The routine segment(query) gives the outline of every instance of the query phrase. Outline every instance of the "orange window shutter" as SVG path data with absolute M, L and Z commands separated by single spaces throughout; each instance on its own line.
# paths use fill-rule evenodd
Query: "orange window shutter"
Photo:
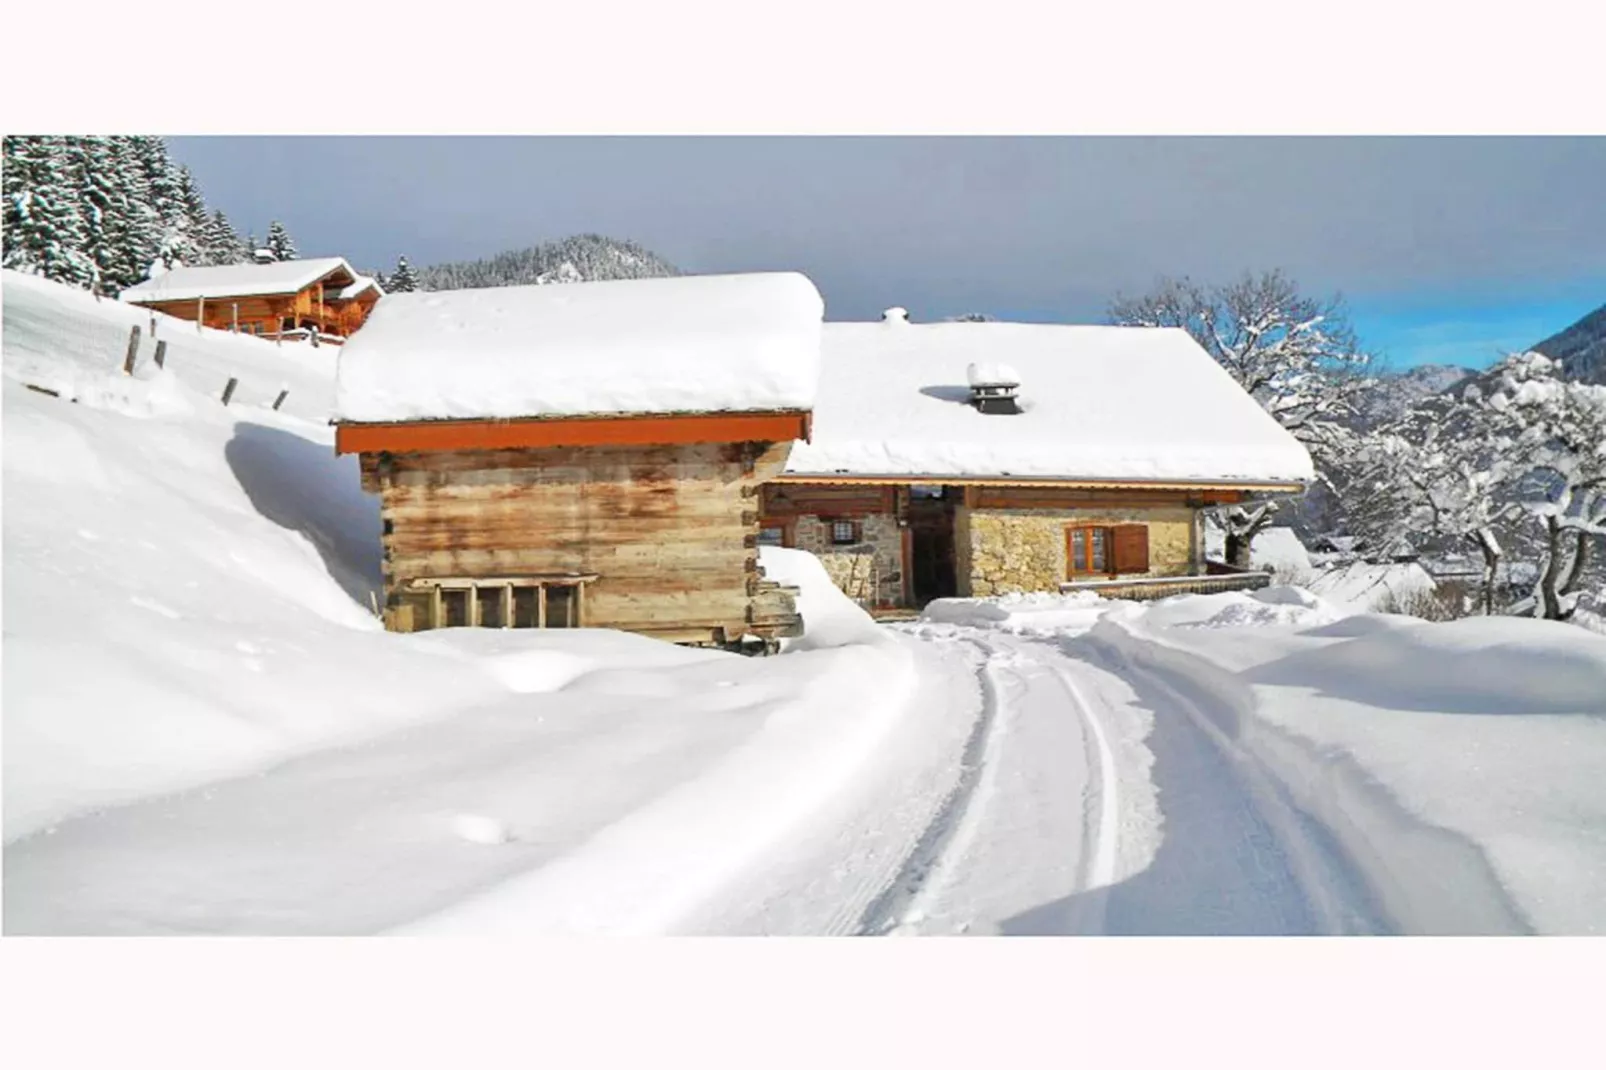
M 1150 567 L 1147 525 L 1141 524 L 1117 525 L 1113 530 L 1113 571 L 1120 573 L 1148 572 Z

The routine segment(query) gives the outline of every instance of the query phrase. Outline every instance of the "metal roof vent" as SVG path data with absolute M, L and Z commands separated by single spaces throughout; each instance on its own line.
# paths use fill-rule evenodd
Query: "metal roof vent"
M 967 369 L 971 402 L 979 412 L 986 414 L 1019 414 L 1018 394 L 1021 376 L 1012 367 L 999 363 L 971 363 Z

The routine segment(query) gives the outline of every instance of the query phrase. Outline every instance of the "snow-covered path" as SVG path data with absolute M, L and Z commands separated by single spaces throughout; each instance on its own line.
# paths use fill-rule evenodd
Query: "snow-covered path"
M 878 930 L 905 933 L 1104 934 L 1290 934 L 1386 931 L 1367 896 L 1321 827 L 1291 805 L 1266 772 L 1209 726 L 1190 698 L 1144 668 L 1115 661 L 1111 652 L 1084 637 L 924 624 L 912 630 L 931 645 L 981 650 L 988 705 L 959 790 L 913 860 L 914 887 L 900 888 Z

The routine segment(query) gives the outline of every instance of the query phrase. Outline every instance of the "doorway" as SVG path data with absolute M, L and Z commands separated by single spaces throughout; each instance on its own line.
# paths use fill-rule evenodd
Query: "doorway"
M 957 576 L 954 531 L 954 511 L 962 495 L 962 487 L 912 487 L 908 504 L 910 593 L 914 608 L 920 608 L 935 599 L 955 596 L 957 592 Z

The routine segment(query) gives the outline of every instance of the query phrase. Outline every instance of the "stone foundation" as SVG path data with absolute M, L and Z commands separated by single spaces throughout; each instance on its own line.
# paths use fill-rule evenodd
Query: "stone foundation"
M 860 526 L 861 541 L 852 545 L 838 545 L 831 542 L 831 520 L 812 515 L 797 516 L 794 532 L 795 547 L 815 554 L 833 581 L 848 597 L 865 606 L 901 604 L 902 598 L 902 532 L 893 517 L 881 513 L 853 518 Z
M 1150 571 L 1123 576 L 1186 576 L 1192 572 L 1195 559 L 1194 510 L 1183 508 L 1136 508 L 1125 510 L 983 510 L 959 509 L 955 529 L 960 593 L 978 597 L 1015 593 L 1056 591 L 1068 579 L 1065 528 L 1074 524 L 1099 525 L 1142 523 L 1148 525 Z

